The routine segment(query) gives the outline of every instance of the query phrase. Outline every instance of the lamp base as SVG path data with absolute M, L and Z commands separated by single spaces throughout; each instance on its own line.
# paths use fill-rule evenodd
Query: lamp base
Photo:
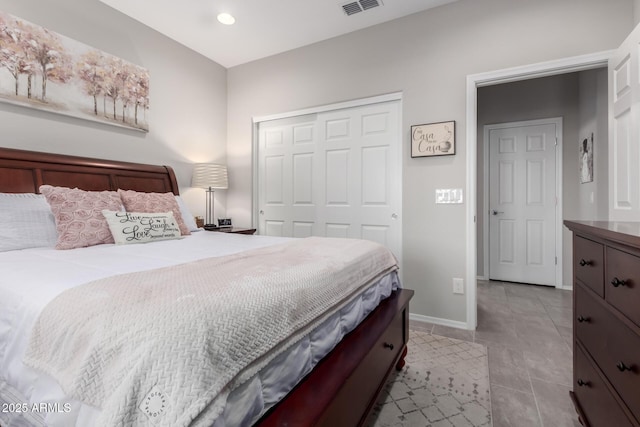
M 206 192 L 205 220 L 205 224 L 204 226 L 205 230 L 215 229 L 217 228 L 215 219 L 214 218 L 214 189 L 211 187 L 209 187 Z

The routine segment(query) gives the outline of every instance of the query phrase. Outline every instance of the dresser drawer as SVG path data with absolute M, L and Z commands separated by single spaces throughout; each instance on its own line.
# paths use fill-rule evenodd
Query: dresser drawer
M 398 357 L 403 348 L 405 339 L 405 313 L 399 313 L 393 320 L 387 329 L 377 341 L 370 353 L 362 364 L 363 365 L 370 361 L 372 362 L 371 367 L 367 369 L 368 375 L 373 375 L 374 370 L 385 369 Z M 385 372 L 380 372 L 381 377 Z
M 375 396 L 380 386 L 379 381 L 375 381 L 375 378 L 381 378 L 388 373 L 388 368 L 400 355 L 403 350 L 406 339 L 405 333 L 407 329 L 405 323 L 405 312 L 400 312 L 394 318 L 358 366 L 356 370 L 351 374 L 349 383 L 342 386 L 337 395 L 338 399 L 334 399 L 335 404 L 327 408 L 319 422 L 313 425 L 318 426 L 357 426 L 363 421 L 359 412 L 350 409 L 354 406 L 359 407 L 371 401 Z M 339 419 L 339 424 L 334 421 Z
M 580 348 L 576 346 L 575 351 L 574 386 L 574 392 L 588 424 L 593 427 L 606 426 L 611 426 L 624 427 L 632 425 L 615 399 L 611 394 L 603 381 Z
M 576 296 L 575 329 L 576 337 L 584 346 L 634 415 L 640 420 L 640 337 L 617 319 L 615 315 L 608 311 L 585 289 L 579 285 L 575 287 Z
M 612 325 L 606 312 L 589 292 L 581 284 L 577 284 L 574 288 L 575 298 L 574 317 L 575 315 L 574 330 L 574 336 L 597 361 L 602 358 L 607 351 L 608 346 L 604 338 L 608 335 L 607 328 L 618 327 L 617 323 Z
M 574 236 L 574 257 L 573 255 L 575 277 L 602 297 L 604 297 L 604 288 L 603 284 L 604 276 L 604 248 L 602 244 L 578 236 Z
M 606 268 L 605 293 L 605 299 L 638 326 L 640 326 L 640 258 L 622 251 L 609 247 L 605 250 L 607 255 Z

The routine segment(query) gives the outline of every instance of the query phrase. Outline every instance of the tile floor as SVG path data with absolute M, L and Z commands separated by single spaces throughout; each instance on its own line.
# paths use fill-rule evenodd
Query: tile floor
M 431 334 L 413 329 L 410 334 L 405 368 L 400 372 L 395 372 L 391 374 L 365 426 L 372 427 L 491 427 L 490 400 L 487 348 L 479 344 Z
M 411 328 L 430 332 L 434 334 L 485 344 L 488 349 L 493 427 L 526 427 L 530 426 L 557 427 L 576 427 L 580 426 L 569 395 L 572 385 L 572 292 L 547 287 L 490 281 L 478 281 L 478 326 L 476 331 L 469 331 L 437 325 L 422 323 L 412 323 Z

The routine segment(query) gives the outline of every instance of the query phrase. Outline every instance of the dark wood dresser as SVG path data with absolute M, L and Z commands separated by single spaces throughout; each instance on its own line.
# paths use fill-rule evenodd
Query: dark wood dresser
M 565 221 L 565 225 L 573 232 L 573 272 L 574 280 L 573 309 L 574 319 L 573 370 L 574 384 L 571 396 L 583 425 L 594 427 L 609 427 L 640 426 L 640 223 L 612 222 Z

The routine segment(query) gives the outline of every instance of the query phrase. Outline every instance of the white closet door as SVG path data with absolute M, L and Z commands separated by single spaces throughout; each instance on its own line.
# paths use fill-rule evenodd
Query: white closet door
M 640 24 L 629 35 L 609 60 L 608 72 L 609 80 L 609 221 L 637 221 L 640 217 L 640 172 L 638 166 L 640 161 L 640 30 Z
M 400 168 L 401 140 L 399 129 L 399 102 L 388 102 L 259 123 L 258 180 L 259 234 L 297 237 L 316 236 L 362 238 L 380 242 L 400 256 L 401 248 L 401 172 Z
M 317 143 L 318 135 L 316 114 L 261 123 L 259 127 L 259 157 L 258 184 L 260 213 L 258 234 L 274 236 L 305 237 L 318 234 L 318 191 L 319 165 L 317 153 Z

